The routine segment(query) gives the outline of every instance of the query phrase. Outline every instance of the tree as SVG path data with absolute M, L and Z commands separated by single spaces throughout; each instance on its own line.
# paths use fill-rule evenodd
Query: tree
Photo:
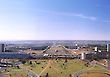
M 70 75 L 69 73 L 69 77 L 72 77 L 71 73 Z
M 46 73 L 45 77 L 49 77 L 48 73 Z
M 68 62 L 66 57 L 65 62 L 65 63 Z
M 32 61 L 30 61 L 30 64 L 32 64 Z
M 27 62 L 24 60 L 21 61 L 23 65 L 24 64 Z
M 21 69 L 19 68 L 21 67 L 17 66 L 18 69 Z

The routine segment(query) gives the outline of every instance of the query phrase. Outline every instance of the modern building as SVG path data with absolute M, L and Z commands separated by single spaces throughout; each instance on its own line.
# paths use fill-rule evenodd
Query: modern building
M 109 52 L 110 50 L 110 44 L 107 44 L 107 52 Z
M 85 58 L 85 53 L 83 51 L 81 54 L 81 59 L 84 60 Z
M 0 52 L 0 57 L 1 61 L 7 59 L 33 59 L 33 57 L 29 54 L 22 52 Z
M 75 49 L 78 49 L 78 44 L 75 44 Z
M 4 44 L 0 44 L 0 52 L 4 52 L 5 50 L 5 45 Z
M 110 57 L 109 59 L 110 55 L 108 55 L 107 64 L 108 67 L 110 67 Z M 107 52 L 110 52 L 110 44 L 107 44 Z
M 95 51 L 98 51 L 98 47 L 95 47 Z

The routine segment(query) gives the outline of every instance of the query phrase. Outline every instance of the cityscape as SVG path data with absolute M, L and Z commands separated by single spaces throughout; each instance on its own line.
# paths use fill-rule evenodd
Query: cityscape
M 14 42 L 5 41 L 0 44 L 0 72 L 1 72 L 0 76 L 7 77 L 14 77 L 18 76 L 23 77 L 89 77 L 94 76 L 94 77 L 98 76 L 103 77 L 109 77 L 110 63 L 110 46 L 109 41 L 103 41 L 83 40 L 47 40 L 43 41 L 41 40 L 37 41 L 33 40 L 29 41 L 24 41 L 20 40 L 22 41 L 12 41 Z
M 0 0 L 0 77 L 110 77 L 110 1 L 108 0 Z

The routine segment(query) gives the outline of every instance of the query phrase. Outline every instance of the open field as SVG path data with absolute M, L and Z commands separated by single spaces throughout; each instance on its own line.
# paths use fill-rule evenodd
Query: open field
M 43 53 L 43 50 L 25 50 L 26 53 L 37 54 L 38 55 Z
M 32 69 L 30 70 L 34 71 L 40 76 L 44 77 L 46 74 L 47 72 L 49 75 L 49 77 L 69 77 L 69 75 L 74 73 L 75 72 L 80 70 L 84 68 L 89 68 L 84 65 L 86 62 L 79 60 L 67 60 L 67 62 L 64 61 L 66 60 L 41 60 L 37 61 L 38 65 L 37 63 L 36 65 L 34 61 L 33 64 L 29 65 L 31 64 L 26 64 L 22 66 L 28 69 Z
M 12 67 L 10 68 L 4 72 L 3 71 L 3 75 L 2 73 L 3 77 L 29 77 L 26 73 L 21 70 L 23 69 L 19 69 L 15 67 Z
M 4 74 L 3 77 L 29 77 L 23 73 L 14 73 L 12 74 Z
M 29 64 L 29 62 L 22 66 L 23 67 L 24 67 L 33 71 L 37 73 L 35 74 L 37 74 L 42 77 L 46 77 L 45 76 L 48 72 L 49 77 L 69 77 L 73 74 L 83 69 L 88 69 L 91 71 L 98 71 L 105 72 L 109 72 L 109 71 L 103 68 L 96 66 L 92 68 L 92 66 L 88 66 L 88 67 L 84 65 L 88 62 L 76 59 L 72 60 L 67 60 L 67 62 L 64 62 L 66 61 L 61 59 L 59 60 L 42 60 L 32 61 L 32 64 Z
M 57 46 L 55 47 L 50 47 L 49 51 L 50 50 L 63 50 L 63 47 L 61 46 Z
M 90 71 L 94 71 L 99 72 L 100 71 L 101 72 L 105 72 L 109 73 L 110 71 L 106 69 L 99 66 L 94 66 L 94 68 L 91 68 Z
M 80 75 L 80 77 L 109 77 L 109 75 L 101 73 L 88 73 Z
M 88 62 L 87 61 L 79 60 L 80 59 L 66 60 L 62 59 L 54 60 L 56 59 L 52 60 L 53 59 L 49 60 L 36 60 L 26 61 L 26 63 L 22 65 L 20 65 L 20 68 L 22 68 L 28 71 L 29 70 L 33 71 L 34 72 L 38 75 L 42 77 L 45 77 L 48 72 L 48 76 L 51 77 L 72 77 L 70 76 L 81 70 L 87 70 L 93 72 L 103 72 L 110 73 L 110 71 L 107 70 L 98 66 L 94 66 L 90 65 L 88 66 L 84 65 Z M 13 67 L 9 68 L 6 72 L 2 73 L 4 74 L 4 77 L 18 77 L 16 76 L 21 77 L 29 77 L 26 73 L 26 71 L 23 71 L 23 70 L 16 67 Z M 94 77 L 92 76 L 96 77 L 108 77 L 105 75 L 101 75 L 101 76 L 98 74 L 94 74 L 92 75 L 91 76 Z M 82 73 L 81 77 L 86 77 L 86 75 L 86 74 L 83 75 Z M 88 77 L 89 77 L 89 76 L 87 76 Z
M 70 54 L 67 50 L 66 52 L 63 46 L 52 46 L 54 47 L 50 47 L 46 52 L 48 54 L 60 54 L 58 55 L 62 54 L 60 55 L 66 54 Z

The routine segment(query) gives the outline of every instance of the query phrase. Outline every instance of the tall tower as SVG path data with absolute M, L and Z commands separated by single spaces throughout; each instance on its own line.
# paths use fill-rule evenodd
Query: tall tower
M 107 44 L 107 52 L 109 52 L 110 50 L 110 44 Z
M 110 57 L 109 59 L 110 53 L 110 44 L 107 44 L 107 50 L 108 54 L 107 55 L 108 57 L 107 62 L 107 66 L 110 67 Z
M 4 44 L 0 44 L 0 52 L 4 52 L 5 50 L 5 45 Z
M 78 49 L 78 44 L 75 44 L 75 49 Z
M 98 47 L 95 47 L 95 51 L 98 51 Z
M 83 51 L 81 54 L 81 59 L 84 60 L 85 58 L 85 53 Z

